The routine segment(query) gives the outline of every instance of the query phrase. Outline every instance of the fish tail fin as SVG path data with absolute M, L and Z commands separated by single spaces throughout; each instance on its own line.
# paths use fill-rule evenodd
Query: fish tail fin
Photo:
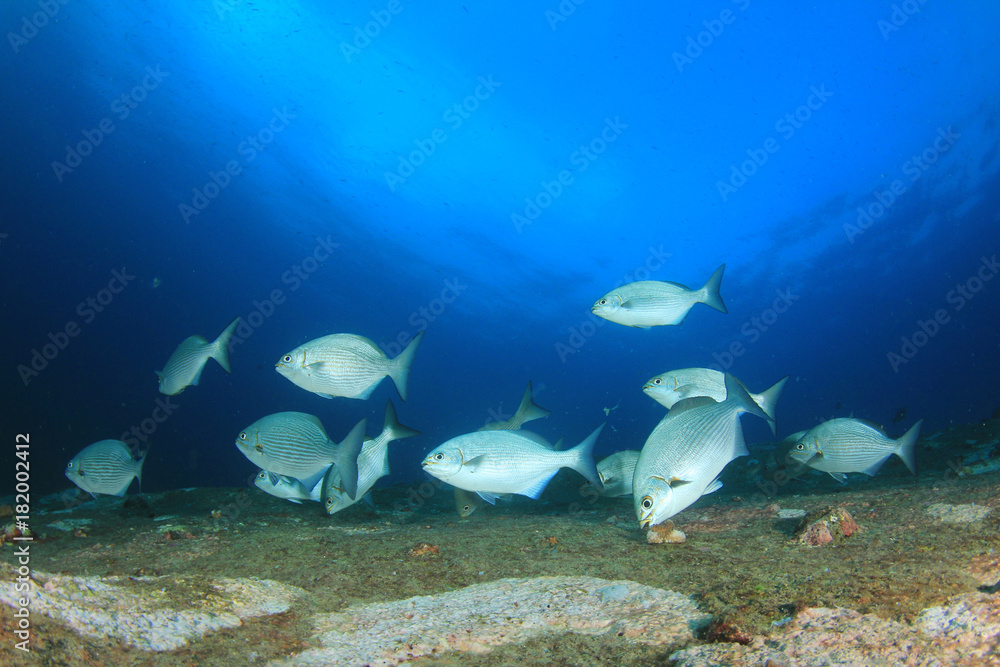
M 230 342 L 236 328 L 241 318 L 237 317 L 231 322 L 215 340 L 212 344 L 212 348 L 211 357 L 214 358 L 227 373 L 231 373 L 231 366 L 229 357 L 230 347 Z
M 578 472 L 594 485 L 600 488 L 601 484 L 600 479 L 593 456 L 593 448 L 605 424 L 601 424 L 584 440 L 580 444 L 565 452 L 569 459 L 568 467 Z
M 410 343 L 392 362 L 389 374 L 396 387 L 398 392 L 403 401 L 407 400 L 408 389 L 407 389 L 409 373 L 417 350 L 422 340 L 426 330 L 421 330 Z
M 388 442 L 415 436 L 421 435 L 421 432 L 401 424 L 398 419 L 397 414 L 391 400 L 387 400 L 384 421 L 383 432 L 388 434 Z
M 919 432 L 923 421 L 922 419 L 917 422 L 902 436 L 896 440 L 897 448 L 895 452 L 903 461 L 911 472 L 916 476 L 915 449 L 919 436 Z
M 759 406 L 766 414 L 773 434 L 776 435 L 776 420 L 775 415 L 776 405 L 790 376 L 786 376 L 772 386 L 759 394 L 760 400 L 756 401 Z
M 135 477 L 138 483 L 139 488 L 139 492 L 141 495 L 142 473 L 143 466 L 149 452 L 151 445 L 147 445 L 146 450 L 138 451 L 132 450 L 133 460 L 135 461 L 136 471 Z
M 515 422 L 520 424 L 537 419 L 547 417 L 551 412 L 543 408 L 534 403 L 532 385 L 530 379 L 524 393 L 520 404 L 514 416 Z
M 340 474 L 344 490 L 352 500 L 356 499 L 358 480 L 358 470 L 357 461 L 363 445 L 367 423 L 367 419 L 362 419 L 352 429 L 338 447 L 336 467 Z
M 720 291 L 722 279 L 726 264 L 721 264 L 701 289 L 702 294 L 702 302 L 711 307 L 724 313 L 728 313 L 728 310 L 722 298 Z
M 739 380 L 729 373 L 725 373 L 725 385 L 727 392 L 727 396 L 726 401 L 731 400 L 736 401 L 740 412 L 747 412 L 766 420 L 770 419 L 769 415 L 755 402 L 746 389 Z

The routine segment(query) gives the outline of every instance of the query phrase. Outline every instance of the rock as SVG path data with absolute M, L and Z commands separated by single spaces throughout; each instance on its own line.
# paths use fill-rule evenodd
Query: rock
M 780 520 L 799 519 L 804 518 L 806 514 L 805 510 L 799 509 L 780 509 L 777 514 L 777 518 Z
M 409 549 L 407 553 L 411 557 L 434 556 L 441 554 L 438 546 L 427 543 L 420 543 Z
M 811 546 L 819 546 L 833 542 L 840 538 L 850 537 L 861 530 L 851 514 L 842 507 L 828 507 L 817 511 L 810 513 L 803 518 L 796 533 L 799 542 Z
M 686 535 L 681 531 L 674 528 L 673 522 L 669 520 L 663 523 L 651 526 L 646 535 L 648 544 L 684 543 L 686 540 Z
M 504 579 L 431 596 L 420 596 L 392 602 L 356 605 L 334 614 L 321 614 L 316 620 L 318 648 L 274 664 L 289 667 L 320 665 L 351 665 L 394 666 L 417 658 L 449 651 L 483 653 L 500 644 L 520 643 L 533 638 L 570 632 L 591 635 L 617 635 L 628 641 L 656 644 L 670 644 L 694 641 L 693 630 L 707 624 L 711 616 L 699 612 L 690 597 L 628 581 L 611 581 L 588 577 L 559 576 L 524 579 Z
M 820 546 L 832 542 L 833 538 L 826 521 L 817 521 L 807 525 L 800 533 L 798 538 L 800 543 L 810 546 Z
M 77 577 L 53 575 L 35 571 L 29 581 L 30 592 L 17 594 L 12 586 L 0 587 L 0 602 L 17 609 L 17 598 L 26 595 L 31 599 L 31 613 L 41 613 L 67 625 L 83 635 L 118 639 L 131 646 L 148 651 L 168 651 L 183 647 L 191 640 L 216 630 L 240 626 L 243 619 L 280 613 L 288 610 L 294 600 L 306 592 L 301 589 L 272 581 L 251 579 L 210 579 L 198 576 L 172 577 Z M 0 567 L 0 573 L 8 582 L 15 579 L 13 567 Z
M 743 667 L 766 665 L 823 665 L 827 666 L 884 665 L 973 665 L 996 664 L 996 649 L 1000 633 L 1000 597 L 971 593 L 952 598 L 946 606 L 925 609 L 912 624 L 896 622 L 846 609 L 811 608 L 802 611 L 778 633 L 765 638 L 755 636 L 747 647 L 734 643 L 700 645 L 675 652 L 669 656 L 669 662 L 676 667 L 705 667 L 722 664 Z
M 971 504 L 957 505 L 953 505 L 942 503 L 937 503 L 927 507 L 927 513 L 933 517 L 945 523 L 958 524 L 970 523 L 981 520 L 991 513 L 992 508 L 984 506 Z

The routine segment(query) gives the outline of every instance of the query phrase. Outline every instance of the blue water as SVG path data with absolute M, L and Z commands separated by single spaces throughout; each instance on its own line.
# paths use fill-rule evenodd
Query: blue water
M 997 267 L 1000 57 L 995 47 L 1000 7 L 980 2 L 876 2 L 864 7 L 783 2 L 585 3 L 323 2 L 69 3 L 17 1 L 0 6 L 3 139 L 0 239 L 4 311 L 3 438 L 31 433 L 34 492 L 62 491 L 65 462 L 91 441 L 117 437 L 155 414 L 158 371 L 180 341 L 196 332 L 211 339 L 237 314 L 253 325 L 233 351 L 231 377 L 210 361 L 200 384 L 171 399 L 172 413 L 152 432 L 143 489 L 245 484 L 254 467 L 232 445 L 237 432 L 265 414 L 288 409 L 315 413 L 337 440 L 362 416 L 377 433 L 387 397 L 395 402 L 402 422 L 425 433 L 392 446 L 393 482 L 420 479 L 419 458 L 444 440 L 513 412 L 528 379 L 551 416 L 533 427 L 574 444 L 607 419 L 596 455 L 641 445 L 664 411 L 640 391 L 644 380 L 667 369 L 716 364 L 758 391 L 790 374 L 778 411 L 779 436 L 851 413 L 884 424 L 894 437 L 923 417 L 925 432 L 987 418 L 1000 403 Z M 368 400 L 326 400 L 295 387 L 272 369 L 279 356 L 309 339 L 336 332 L 359 333 L 387 346 L 426 327 L 405 405 L 387 379 Z M 722 262 L 728 315 L 697 305 L 682 326 L 633 329 L 591 318 L 589 306 L 618 283 L 646 277 L 700 286 Z M 768 428 L 747 418 L 748 440 L 767 442 Z M 54 338 L 44 369 L 24 372 Z

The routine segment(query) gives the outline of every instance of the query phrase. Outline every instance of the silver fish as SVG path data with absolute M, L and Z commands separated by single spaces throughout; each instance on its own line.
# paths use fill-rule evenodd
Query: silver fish
M 327 513 L 333 514 L 355 503 L 357 499 L 366 495 L 378 479 L 390 473 L 388 458 L 388 444 L 396 440 L 420 435 L 420 432 L 400 424 L 392 402 L 387 400 L 383 429 L 379 436 L 365 441 L 357 458 L 356 489 L 353 497 L 346 492 L 339 467 L 334 466 L 329 470 L 321 485 L 321 498 Z
M 321 484 L 316 484 L 312 490 L 306 489 L 302 482 L 292 477 L 277 475 L 262 469 L 256 477 L 254 483 L 256 487 L 273 496 L 288 500 L 294 503 L 301 504 L 302 500 L 321 501 Z
M 421 331 L 406 348 L 395 358 L 391 360 L 371 339 L 352 334 L 333 334 L 310 341 L 282 356 L 276 364 L 276 371 L 298 386 L 325 398 L 341 397 L 367 399 L 385 376 L 391 377 L 402 399 L 406 401 L 408 379 L 411 365 L 425 332 Z
M 240 318 L 236 317 L 211 344 L 199 334 L 187 338 L 179 345 L 169 358 L 162 371 L 156 371 L 159 381 L 159 391 L 166 395 L 176 395 L 189 386 L 198 386 L 203 369 L 209 358 L 214 358 L 227 373 L 231 373 L 229 354 L 229 344 Z
M 512 493 L 538 498 L 551 478 L 564 466 L 575 470 L 596 486 L 600 481 L 592 456 L 593 446 L 603 427 L 603 423 L 577 446 L 567 451 L 556 451 L 538 435 L 523 430 L 509 431 L 479 431 L 452 438 L 429 453 L 422 463 L 423 469 L 432 475 L 458 488 L 477 493 L 487 502 L 494 503 L 499 494 Z
M 354 470 L 353 478 L 345 474 L 345 479 L 356 479 L 356 461 L 362 445 L 365 420 L 360 421 L 340 445 L 333 442 L 327 435 L 321 422 L 313 415 L 297 412 L 280 412 L 261 418 L 239 433 L 235 443 L 242 453 L 253 463 L 264 470 L 299 480 L 307 490 L 313 489 L 331 465 L 336 463 L 348 471 Z
M 551 412 L 534 403 L 533 398 L 532 385 L 529 381 L 518 409 L 512 417 L 506 420 L 500 421 L 493 421 L 488 423 L 479 429 L 480 431 L 491 430 L 514 430 L 518 429 L 525 423 L 534 420 L 547 417 Z
M 724 270 L 726 265 L 722 264 L 701 289 L 693 290 L 676 282 L 642 281 L 625 284 L 609 292 L 595 302 L 591 309 L 593 313 L 607 320 L 624 325 L 643 328 L 661 325 L 678 325 L 682 323 L 690 310 L 696 303 L 703 303 L 724 313 L 728 313 L 719 291 Z
M 639 450 L 625 450 L 614 453 L 597 463 L 597 469 L 602 485 L 600 489 L 601 495 L 608 497 L 615 497 L 632 495 L 632 487 L 634 472 L 640 454 Z
M 725 399 L 726 393 L 724 373 L 713 369 L 705 368 L 686 368 L 666 372 L 655 376 L 645 383 L 642 391 L 668 409 L 682 399 L 698 396 L 708 396 L 720 402 Z M 785 376 L 771 387 L 759 394 L 749 393 L 754 401 L 768 416 L 772 432 L 776 433 L 775 412 L 777 402 L 789 377 Z
M 722 486 L 717 478 L 727 464 L 735 458 L 748 454 L 739 420 L 740 413 L 748 412 L 767 420 L 767 416 L 753 400 L 743 386 L 729 373 L 724 376 L 728 396 L 721 403 L 707 397 L 690 398 L 676 404 L 651 433 L 640 454 L 633 477 L 634 508 L 641 527 L 645 528 L 663 522 L 686 508 L 703 495 L 713 492 Z
M 482 506 L 486 502 L 478 494 L 474 494 L 459 488 L 454 488 L 454 497 L 456 509 L 461 518 L 465 518 L 469 516 Z
M 127 444 L 119 440 L 108 439 L 96 442 L 84 448 L 66 465 L 65 475 L 78 487 L 96 497 L 97 494 L 124 496 L 133 479 L 138 479 L 141 489 L 141 473 L 146 454 L 137 460 Z
M 815 469 L 828 473 L 841 483 L 846 483 L 847 477 L 845 473 L 859 472 L 873 477 L 887 459 L 894 455 L 899 456 L 911 472 L 916 476 L 915 449 L 923 419 L 919 421 L 902 436 L 894 441 L 879 427 L 854 418 L 837 418 L 825 422 L 807 431 L 791 449 L 790 457 Z
M 481 427 L 478 431 L 499 430 L 518 430 L 525 422 L 547 417 L 551 412 L 534 404 L 531 380 L 529 381 L 519 406 L 513 417 L 500 421 L 492 421 Z M 463 489 L 454 488 L 454 497 L 456 510 L 462 518 L 468 517 L 482 506 L 485 502 L 480 496 L 468 493 Z M 562 438 L 553 449 L 560 449 Z M 510 494 L 504 494 L 505 497 Z

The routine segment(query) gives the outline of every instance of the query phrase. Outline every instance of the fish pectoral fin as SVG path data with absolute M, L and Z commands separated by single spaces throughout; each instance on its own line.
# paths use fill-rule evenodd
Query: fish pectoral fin
M 465 467 L 471 472 L 475 472 L 479 466 L 486 462 L 488 456 L 484 455 L 480 455 L 468 460 L 463 461 L 463 467 Z
M 721 488 L 722 488 L 723 484 L 717 479 L 710 483 L 703 492 L 702 495 L 707 495 L 716 491 Z
M 692 482 L 689 480 L 683 480 L 676 477 L 672 477 L 667 481 L 668 485 L 672 488 L 676 488 Z
M 287 498 L 290 502 L 298 504 L 302 504 L 302 501 L 298 499 L 294 498 Z
M 494 506 L 498 497 L 497 494 L 492 493 L 484 491 L 477 491 L 476 493 L 484 500 L 490 504 Z
M 827 473 L 841 484 L 847 484 L 847 478 L 846 474 L 842 473 L 832 472 Z
M 267 477 L 268 481 L 272 486 L 276 486 L 279 483 L 280 479 L 279 475 L 269 471 L 267 471 Z

